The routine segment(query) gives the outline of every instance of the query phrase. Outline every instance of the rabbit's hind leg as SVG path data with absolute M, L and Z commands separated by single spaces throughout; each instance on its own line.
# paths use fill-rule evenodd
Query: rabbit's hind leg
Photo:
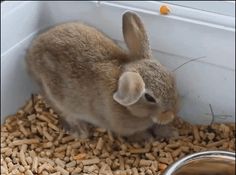
M 88 123 L 81 120 L 77 120 L 72 122 L 68 122 L 68 121 L 62 118 L 60 118 L 60 123 L 65 131 L 66 133 L 71 134 L 77 138 L 85 139 L 89 137 L 91 133 L 90 134 L 90 130 L 92 126 Z

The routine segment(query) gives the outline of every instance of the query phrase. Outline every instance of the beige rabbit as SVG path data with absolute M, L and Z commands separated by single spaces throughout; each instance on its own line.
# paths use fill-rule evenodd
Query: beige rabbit
M 168 124 L 173 120 L 178 110 L 178 95 L 174 78 L 172 74 L 158 62 L 152 59 L 148 38 L 143 24 L 139 16 L 132 12 L 126 12 L 123 16 L 123 35 L 129 51 L 127 52 L 121 48 L 106 36 L 94 28 L 78 22 L 74 22 L 58 25 L 41 34 L 33 41 L 32 45 L 27 54 L 26 60 L 28 68 L 30 72 L 40 85 L 44 95 L 49 103 L 62 117 L 71 129 L 75 130 L 81 134 L 86 134 L 87 127 L 87 123 L 105 128 L 122 136 L 129 136 L 146 130 L 156 124 L 155 126 Z M 171 134 L 168 131 L 167 135 Z

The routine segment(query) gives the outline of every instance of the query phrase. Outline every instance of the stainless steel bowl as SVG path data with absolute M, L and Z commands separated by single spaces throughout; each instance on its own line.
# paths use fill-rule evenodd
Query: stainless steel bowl
M 185 157 L 177 161 L 172 164 L 164 171 L 162 175 L 235 175 L 235 153 L 231 152 L 223 151 L 204 151 L 206 152 L 201 152 L 192 154 Z

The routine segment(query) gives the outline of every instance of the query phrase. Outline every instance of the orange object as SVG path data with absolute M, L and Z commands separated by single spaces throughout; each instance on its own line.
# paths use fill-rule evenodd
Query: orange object
M 164 171 L 167 167 L 167 165 L 162 163 L 158 163 L 160 164 L 158 166 L 160 171 Z
M 166 15 L 170 13 L 170 8 L 168 6 L 164 5 L 163 4 L 160 8 L 160 12 L 162 15 Z
M 78 155 L 74 156 L 74 159 L 77 160 L 81 160 L 85 158 L 86 156 L 86 154 L 84 153 L 79 153 Z

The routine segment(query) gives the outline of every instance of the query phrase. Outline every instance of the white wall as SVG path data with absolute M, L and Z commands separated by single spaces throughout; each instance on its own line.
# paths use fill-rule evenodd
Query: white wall
M 235 30 L 232 21 L 236 17 L 232 17 L 195 10 L 172 5 L 172 13 L 168 16 L 161 16 L 156 9 L 163 3 L 157 2 L 146 9 L 142 9 L 139 3 L 134 3 L 128 4 L 105 2 L 101 3 L 100 5 L 94 2 L 58 1 L 39 2 L 35 1 L 23 2 L 18 2 L 3 2 L 1 5 L 2 10 L 1 19 L 1 106 L 1 117 L 3 118 L 7 115 L 16 111 L 25 101 L 36 88 L 30 80 L 25 70 L 24 63 L 24 54 L 32 38 L 37 31 L 62 22 L 74 20 L 80 20 L 96 27 L 104 32 L 109 36 L 119 42 L 123 41 L 121 30 L 121 17 L 123 12 L 128 9 L 137 11 L 144 21 L 150 37 L 150 41 L 155 55 L 158 60 L 172 70 L 192 58 L 205 57 L 197 61 L 188 63 L 176 71 L 177 82 L 180 92 L 183 97 L 183 104 L 181 115 L 193 122 L 205 122 L 209 123 L 211 120 L 211 115 L 209 104 L 211 104 L 215 115 L 229 115 L 226 120 L 235 121 Z M 226 121 L 218 116 L 214 119 L 219 122 Z M 205 15 L 207 20 L 206 21 L 198 16 Z M 190 15 L 180 16 L 185 13 Z M 210 20 L 215 16 L 214 20 Z M 223 23 L 221 19 L 225 19 Z

